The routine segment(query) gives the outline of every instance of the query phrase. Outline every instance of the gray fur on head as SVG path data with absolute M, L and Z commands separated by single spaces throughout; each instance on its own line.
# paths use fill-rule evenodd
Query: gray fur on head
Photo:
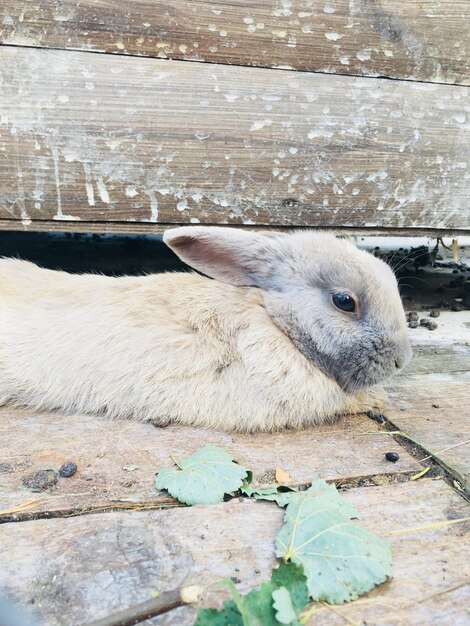
M 272 319 L 306 357 L 325 373 L 335 379 L 342 389 L 349 392 L 381 382 L 404 366 L 410 360 L 411 350 L 407 336 L 405 316 L 394 274 L 388 265 L 366 252 L 358 249 L 352 244 L 326 233 L 303 231 L 278 236 L 216 227 L 184 227 L 167 231 L 163 239 L 182 260 L 210 277 L 238 286 L 255 286 L 263 291 L 264 304 Z M 357 302 L 356 314 L 345 313 L 334 306 L 332 296 L 339 293 L 351 294 Z

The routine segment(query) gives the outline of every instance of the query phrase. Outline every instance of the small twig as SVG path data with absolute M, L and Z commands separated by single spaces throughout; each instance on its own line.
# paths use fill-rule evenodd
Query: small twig
M 320 607 L 317 603 L 312 604 L 314 605 L 307 605 L 303 610 L 299 618 L 299 621 L 302 626 L 307 623 L 312 616 L 318 611 Z
M 470 443 L 470 439 L 465 441 L 464 441 L 445 448 L 436 452 L 425 457 L 421 459 L 419 459 L 419 463 L 427 460 L 433 457 L 433 454 L 436 456 L 442 453 L 460 446 L 465 445 Z
M 420 478 L 425 475 L 425 474 L 431 470 L 431 466 L 427 466 L 429 467 L 425 467 L 424 469 L 410 477 L 409 481 L 414 481 Z
M 180 463 L 176 457 L 175 458 L 174 454 L 170 453 L 169 455 L 170 457 L 177 466 L 181 469 L 183 469 L 180 464 Z
M 445 249 L 449 251 L 453 250 L 452 249 L 451 247 L 446 245 L 441 237 L 440 238 L 439 236 L 438 241 L 442 246 Z
M 359 626 L 361 625 L 357 622 L 356 622 L 351 619 L 337 608 L 324 602 L 320 602 L 321 605 L 325 608 L 335 613 L 345 620 L 346 622 L 352 626 Z
M 452 520 L 448 520 L 432 523 L 418 527 L 407 528 L 390 531 L 387 535 L 396 535 L 405 534 L 424 531 L 427 530 L 431 530 L 449 526 L 456 524 L 465 522 L 470 521 L 470 517 L 465 517 Z
M 29 509 L 39 506 L 45 502 L 47 498 L 39 497 L 32 500 L 23 503 L 13 508 L 0 511 L 0 516 L 13 514 L 22 512 Z
M 171 610 L 185 604 L 196 602 L 202 590 L 199 586 L 190 586 L 185 588 L 177 589 L 161 593 L 156 597 L 135 605 L 104 618 L 95 620 L 82 626 L 133 626 L 143 621 Z

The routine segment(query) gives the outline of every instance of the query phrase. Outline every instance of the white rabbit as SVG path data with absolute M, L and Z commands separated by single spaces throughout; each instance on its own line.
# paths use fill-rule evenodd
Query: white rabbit
M 323 233 L 305 231 L 282 235 L 262 234 L 220 227 L 185 227 L 168 230 L 163 239 L 182 260 L 211 278 L 192 273 L 174 273 L 118 278 L 95 275 L 76 275 L 43 269 L 22 260 L 0 259 L 0 403 L 10 402 L 42 409 L 126 417 L 162 425 L 173 423 L 245 432 L 307 427 L 327 421 L 342 413 L 365 410 L 370 390 L 406 364 L 411 357 L 404 312 L 393 272 L 386 264 L 348 242 Z

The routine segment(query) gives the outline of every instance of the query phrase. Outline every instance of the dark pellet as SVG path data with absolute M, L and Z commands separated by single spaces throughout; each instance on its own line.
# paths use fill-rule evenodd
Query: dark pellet
M 383 424 L 385 421 L 384 415 L 378 411 L 376 411 L 372 410 L 372 411 L 367 412 L 367 416 L 371 419 L 375 421 L 380 424 Z
M 435 318 L 439 317 L 440 315 L 440 311 L 434 309 L 430 311 L 430 317 Z
M 419 325 L 418 321 L 414 320 L 412 320 L 408 322 L 408 326 L 411 328 L 417 328 Z
M 23 479 L 23 485 L 28 488 L 35 492 L 43 491 L 54 486 L 58 481 L 58 473 L 53 470 L 39 470 Z
M 399 455 L 395 452 L 387 452 L 385 455 L 385 457 L 387 461 L 395 463 L 396 462 L 399 460 Z
M 74 475 L 76 473 L 77 469 L 77 464 L 74 462 L 70 461 L 65 463 L 60 467 L 59 471 L 59 475 L 62 477 L 70 477 Z

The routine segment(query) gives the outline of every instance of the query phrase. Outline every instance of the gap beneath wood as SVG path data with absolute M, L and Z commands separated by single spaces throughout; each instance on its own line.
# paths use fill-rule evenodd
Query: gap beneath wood
M 362 78 L 372 80 L 388 80 L 398 82 L 407 82 L 421 84 L 431 84 L 449 86 L 455 87 L 468 88 L 468 85 L 464 83 L 452 83 L 437 81 L 428 81 L 406 78 L 399 78 L 382 75 L 375 75 L 351 74 L 335 72 L 329 72 L 298 70 L 294 68 L 280 67 L 265 65 L 250 65 L 216 62 L 209 60 L 185 59 L 174 57 L 161 58 L 156 56 L 132 54 L 125 52 L 113 52 L 85 49 L 77 47 L 63 47 L 17 44 L 12 44 L 3 42 L 1 45 L 7 47 L 26 49 L 57 50 L 67 52 L 78 52 L 86 54 L 90 54 L 112 56 L 120 56 L 161 61 L 175 61 L 186 63 L 207 64 L 231 67 L 238 67 L 247 68 L 255 70 L 268 70 L 289 72 L 293 72 L 303 74 L 315 74 L 331 76 L 338 76 L 350 78 Z

